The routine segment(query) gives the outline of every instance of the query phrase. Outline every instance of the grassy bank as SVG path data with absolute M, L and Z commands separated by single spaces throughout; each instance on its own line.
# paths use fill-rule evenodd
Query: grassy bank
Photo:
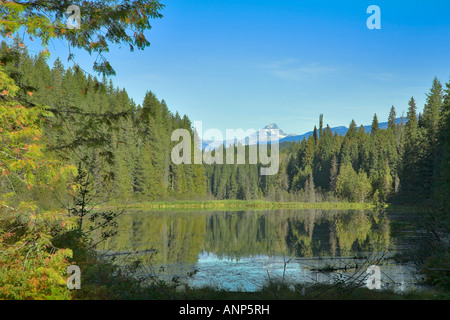
M 101 206 L 102 209 L 109 209 L 117 207 L 129 209 L 142 210 L 175 210 L 180 209 L 184 210 L 193 209 L 217 210 L 258 209 L 312 209 L 335 210 L 347 210 L 352 209 L 356 210 L 373 209 L 374 205 L 367 203 L 328 202 L 318 203 L 292 202 L 274 202 L 258 200 L 210 200 L 206 201 L 167 201 L 145 202 L 129 204 L 110 204 Z

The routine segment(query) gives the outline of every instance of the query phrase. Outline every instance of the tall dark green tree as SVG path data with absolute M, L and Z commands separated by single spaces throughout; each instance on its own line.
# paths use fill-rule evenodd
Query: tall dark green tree
M 323 114 L 321 114 L 319 120 L 319 136 L 321 139 L 323 132 Z
M 422 149 L 420 163 L 420 173 L 424 192 L 426 197 L 431 197 L 433 185 L 438 177 L 437 164 L 439 126 L 441 122 L 441 111 L 443 103 L 443 88 L 440 82 L 437 78 L 434 78 L 430 93 L 427 94 L 427 98 L 422 118 L 421 125 L 423 133 L 421 143 Z
M 392 106 L 389 113 L 388 122 L 388 129 L 393 130 L 395 130 L 396 126 L 396 122 L 397 118 L 396 111 L 394 106 Z
M 378 118 L 376 114 L 374 114 L 374 115 L 371 127 L 371 135 L 376 135 L 379 130 L 379 123 Z
M 440 204 L 442 210 L 447 213 L 446 217 L 448 222 L 448 212 L 450 212 L 450 80 L 446 85 L 446 90 L 445 88 L 443 103 L 441 107 L 441 114 L 439 126 L 439 132 L 436 158 L 437 176 L 435 180 L 435 188 L 434 193 Z
M 330 191 L 334 194 L 336 191 L 337 182 L 338 172 L 338 162 L 337 158 L 335 154 L 334 153 L 331 161 L 330 176 Z
M 423 126 L 424 127 L 427 140 L 434 144 L 439 127 L 440 119 L 440 113 L 443 103 L 443 89 L 442 85 L 439 80 L 435 77 L 432 84 L 430 91 L 427 95 L 426 104 L 425 104 L 422 118 Z
M 405 129 L 405 137 L 403 157 L 400 181 L 402 194 L 409 198 L 413 198 L 415 194 L 420 193 L 419 182 L 419 154 L 421 134 L 418 124 L 417 113 L 417 107 L 414 98 L 412 97 L 409 103 L 409 107 L 407 115 L 407 121 Z
M 317 128 L 318 127 L 314 126 L 313 135 L 314 140 L 317 142 L 318 138 L 318 133 Z

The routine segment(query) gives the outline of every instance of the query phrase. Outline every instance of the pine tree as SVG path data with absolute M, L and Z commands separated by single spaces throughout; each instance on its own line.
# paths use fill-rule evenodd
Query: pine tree
M 429 94 L 427 94 L 427 98 L 421 123 L 422 125 L 423 134 L 421 144 L 421 157 L 419 165 L 421 178 L 423 185 L 424 197 L 431 197 L 434 182 L 438 177 L 437 168 L 438 140 L 441 109 L 443 102 L 443 89 L 441 84 L 436 77 L 433 81 L 432 87 Z
M 448 214 L 450 211 L 450 80 L 446 85 L 446 86 L 441 112 L 439 128 L 440 128 L 438 139 L 437 156 L 436 162 L 437 172 L 437 177 L 435 181 L 435 188 L 434 193 L 439 202 L 441 210 L 446 214 L 443 218 L 448 222 Z
M 188 187 L 184 166 L 182 165 L 173 165 L 171 166 L 172 178 L 172 184 L 171 188 L 174 193 L 174 196 L 179 199 L 183 199 L 187 195 L 188 191 Z
M 289 190 L 289 192 L 292 187 L 292 183 L 294 178 L 297 174 L 298 172 L 298 168 L 296 164 L 296 162 L 295 155 L 290 155 L 289 158 L 287 165 L 286 171 L 287 173 Z
M 376 135 L 379 130 L 379 124 L 378 119 L 376 114 L 374 114 L 374 115 L 371 127 L 371 134 L 372 136 Z
M 426 131 L 427 139 L 432 144 L 434 144 L 436 137 L 439 125 L 440 119 L 440 111 L 442 106 L 443 100 L 443 89 L 442 85 L 439 80 L 435 77 L 433 81 L 432 87 L 430 91 L 431 92 L 427 94 L 427 98 L 423 113 L 422 119 L 423 125 Z
M 313 135 L 314 141 L 317 142 L 318 138 L 318 133 L 317 128 L 318 127 L 314 126 Z
M 394 106 L 392 106 L 390 110 L 390 111 L 388 119 L 388 129 L 393 130 L 395 130 L 396 126 L 396 111 Z
M 304 189 L 305 198 L 306 202 L 308 202 L 312 203 L 316 202 L 315 188 L 314 181 L 312 173 L 311 174 L 310 172 L 309 177 L 306 181 Z
M 357 133 L 358 153 L 358 159 L 357 163 L 355 167 L 355 171 L 362 169 L 369 171 L 373 162 L 371 158 L 371 152 L 373 148 L 373 139 L 370 139 L 370 135 L 367 134 L 363 125 L 361 125 Z
M 137 194 L 137 197 L 141 200 L 148 201 L 152 201 L 164 198 L 165 194 L 161 181 L 158 177 L 153 166 L 152 153 L 149 141 L 146 141 L 142 147 L 139 155 L 136 159 L 134 181 L 134 189 Z
M 420 135 L 416 110 L 417 108 L 414 98 L 411 98 L 407 115 L 407 122 L 405 128 L 405 137 L 403 157 L 400 179 L 401 189 L 404 196 L 409 197 L 411 201 L 420 188 L 419 169 L 418 165 L 419 159 L 418 151 L 419 149 Z
M 323 114 L 321 114 L 319 120 L 319 138 L 322 138 L 323 134 Z
M 230 178 L 228 189 L 228 193 L 227 198 L 230 199 L 236 199 L 238 191 L 238 185 L 236 177 L 236 173 L 234 169 L 233 171 Z
M 358 145 L 357 134 L 358 130 L 357 125 L 353 119 L 348 130 L 344 137 L 340 152 L 340 163 L 351 163 L 355 169 L 358 165 L 359 158 Z
M 334 195 L 336 192 L 337 181 L 338 173 L 338 162 L 337 158 L 335 154 L 334 153 L 331 161 L 330 176 L 330 190 Z
M 334 153 L 335 155 L 334 146 L 334 141 L 332 132 L 330 127 L 328 125 L 323 131 L 318 143 L 316 150 L 313 172 L 316 187 L 325 190 L 329 190 L 330 186 L 330 176 L 331 160 Z

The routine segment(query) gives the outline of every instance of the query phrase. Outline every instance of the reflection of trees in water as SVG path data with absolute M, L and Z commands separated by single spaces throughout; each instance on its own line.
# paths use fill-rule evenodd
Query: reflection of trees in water
M 142 257 L 144 259 L 150 259 L 153 264 L 164 264 L 176 262 L 196 262 L 200 248 L 203 246 L 204 236 L 206 228 L 206 220 L 204 215 L 192 213 L 181 214 L 142 212 L 137 212 L 133 214 L 126 215 L 118 221 L 120 228 L 117 236 L 109 239 L 100 250 L 121 251 L 128 251 L 156 249 L 157 255 Z
M 333 257 L 335 257 L 337 253 L 338 246 L 337 245 L 337 238 L 336 231 L 334 227 L 333 223 L 330 223 L 329 228 L 329 235 L 330 251 L 330 255 Z
M 156 249 L 158 253 L 150 259 L 155 264 L 165 264 L 179 262 L 195 263 L 200 253 L 204 251 L 213 253 L 220 257 L 238 258 L 246 256 L 265 255 L 271 256 L 280 255 L 290 255 L 303 257 L 322 256 L 350 256 L 359 251 L 385 251 L 389 245 L 389 222 L 385 215 L 369 211 L 329 211 L 308 209 L 304 210 L 245 211 L 235 212 L 162 212 L 158 213 L 142 212 L 121 216 L 118 221 L 120 228 L 118 235 L 108 240 L 102 249 L 116 251 Z
M 331 227 L 336 236 L 340 251 L 340 255 L 345 256 L 351 255 L 355 252 L 362 251 L 384 251 L 388 249 L 390 243 L 389 238 L 389 222 L 385 216 L 380 218 L 378 212 L 356 211 L 355 211 L 344 214 L 337 215 L 331 224 Z
M 251 256 L 263 254 L 271 255 L 276 254 L 281 250 L 285 250 L 284 231 L 284 225 L 283 221 L 285 218 L 283 214 L 271 214 L 266 212 L 256 211 L 246 211 L 244 212 L 233 212 L 212 214 L 209 218 L 211 222 L 208 226 L 204 243 L 206 251 L 215 253 L 219 257 L 225 256 L 238 259 L 243 256 Z
M 370 220 L 367 214 L 362 211 L 358 211 L 351 215 L 340 215 L 334 219 L 334 227 L 336 231 L 340 252 L 341 255 L 346 256 L 350 255 L 354 251 L 358 249 L 363 247 L 365 243 L 368 238 L 372 225 Z

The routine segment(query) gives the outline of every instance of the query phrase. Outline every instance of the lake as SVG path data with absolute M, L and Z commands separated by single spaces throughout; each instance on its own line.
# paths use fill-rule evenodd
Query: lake
M 118 218 L 119 234 L 102 243 L 98 250 L 100 255 L 112 257 L 120 264 L 137 258 L 143 262 L 142 273 L 155 276 L 167 281 L 174 279 L 194 287 L 211 286 L 232 291 L 256 291 L 270 280 L 285 281 L 290 284 L 297 283 L 333 283 L 337 281 L 359 281 L 363 284 L 370 275 L 367 271 L 368 266 L 375 265 L 379 267 L 382 287 L 400 291 L 415 287 L 420 276 L 416 272 L 414 266 L 399 262 L 395 255 L 403 250 L 406 238 L 391 231 L 392 218 L 385 213 L 368 210 L 332 210 L 297 209 L 291 210 L 202 211 L 194 210 L 169 212 L 129 211 Z

